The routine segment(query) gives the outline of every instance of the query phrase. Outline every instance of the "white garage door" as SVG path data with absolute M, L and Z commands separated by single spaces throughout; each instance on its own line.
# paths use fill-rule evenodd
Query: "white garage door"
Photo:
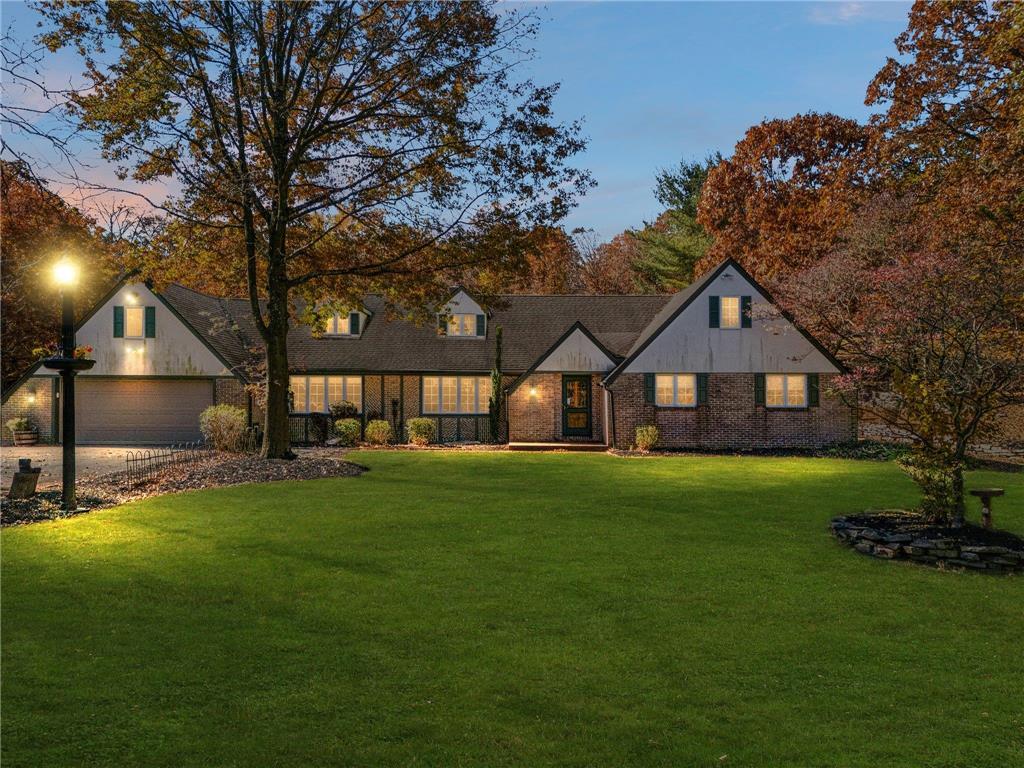
M 160 444 L 200 440 L 199 417 L 202 410 L 213 403 L 213 382 L 209 380 L 159 380 L 93 379 L 84 376 L 76 378 L 76 421 L 77 443 L 84 444 Z

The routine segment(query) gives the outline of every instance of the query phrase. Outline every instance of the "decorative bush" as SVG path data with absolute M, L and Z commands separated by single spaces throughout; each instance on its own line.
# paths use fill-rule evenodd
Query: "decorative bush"
M 655 446 L 659 439 L 659 431 L 657 427 L 653 425 L 645 425 L 636 427 L 635 444 L 638 451 L 645 453 Z
M 358 413 L 356 405 L 352 402 L 343 400 L 338 402 L 331 403 L 329 408 L 332 418 L 336 421 L 342 419 L 350 419 L 356 417 Z
M 963 510 L 958 508 L 958 500 L 963 498 L 963 464 L 947 457 L 931 455 L 923 451 L 915 451 L 895 460 L 896 464 L 921 488 L 923 498 L 920 510 L 927 519 L 939 522 L 944 520 L 951 514 L 962 514 Z
M 200 429 L 205 438 L 215 449 L 225 451 L 236 451 L 241 449 L 246 429 L 246 417 L 245 412 L 242 408 L 225 404 L 208 406 L 200 415 Z
M 335 431 L 341 445 L 346 446 L 353 446 L 358 442 L 360 435 L 360 424 L 359 420 L 352 418 L 344 418 L 335 422 Z
M 22 432 L 31 431 L 33 428 L 32 422 L 26 417 L 17 417 L 9 420 L 6 423 L 7 428 L 12 432 Z
M 379 419 L 373 419 L 366 425 L 365 434 L 365 438 L 368 443 L 375 445 L 383 445 L 389 443 L 392 437 L 392 431 L 390 425 L 387 421 Z
M 435 441 L 436 437 L 436 426 L 434 420 L 427 418 L 420 417 L 407 420 L 406 425 L 409 436 L 409 442 L 414 445 L 423 446 L 427 445 Z

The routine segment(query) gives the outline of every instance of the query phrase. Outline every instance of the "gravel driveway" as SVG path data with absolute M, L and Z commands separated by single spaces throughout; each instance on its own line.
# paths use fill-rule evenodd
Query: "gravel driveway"
M 11 477 L 16 470 L 19 458 L 31 458 L 33 465 L 42 468 L 38 489 L 60 485 L 62 461 L 61 455 L 62 447 L 58 445 L 38 445 L 36 446 L 4 446 L 0 449 L 2 484 L 2 493 L 6 494 L 10 486 Z M 79 446 L 76 452 L 77 477 L 81 478 L 123 470 L 125 466 L 125 458 L 127 450 L 137 450 L 138 446 Z

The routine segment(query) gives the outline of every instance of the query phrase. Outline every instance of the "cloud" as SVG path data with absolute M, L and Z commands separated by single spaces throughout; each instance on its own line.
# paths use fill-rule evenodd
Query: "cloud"
M 842 1 L 838 2 L 822 2 L 813 4 L 810 8 L 807 18 L 810 23 L 818 25 L 846 25 L 869 21 L 898 21 L 906 18 L 909 8 L 906 2 L 875 2 Z

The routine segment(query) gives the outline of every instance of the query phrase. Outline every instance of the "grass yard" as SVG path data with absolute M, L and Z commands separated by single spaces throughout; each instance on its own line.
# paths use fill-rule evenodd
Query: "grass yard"
M 158 498 L 68 520 L 3 532 L 3 688 L 2 755 L 4 766 L 572 765 L 577 766 L 1004 766 L 1024 764 L 1024 579 L 941 572 L 866 558 L 838 546 L 825 531 L 829 516 L 873 506 L 912 505 L 916 492 L 892 464 L 816 459 L 672 457 L 635 460 L 602 455 L 378 452 L 357 455 L 372 471 L 356 478 L 238 487 Z M 976 473 L 968 485 L 997 484 L 1008 490 L 995 509 L 996 524 L 1024 532 L 1024 475 Z

